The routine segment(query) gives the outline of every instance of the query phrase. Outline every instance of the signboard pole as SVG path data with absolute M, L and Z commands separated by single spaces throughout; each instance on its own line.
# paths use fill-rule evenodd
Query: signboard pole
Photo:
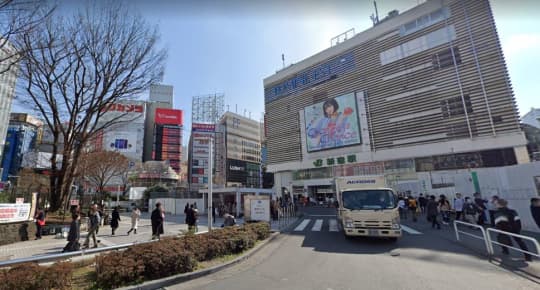
M 213 219 L 212 215 L 213 211 L 213 207 L 212 203 L 213 197 L 212 187 L 213 187 L 212 173 L 213 167 L 212 162 L 213 164 L 212 151 L 213 148 L 212 143 L 213 139 L 210 135 L 209 140 L 209 144 L 208 171 L 208 201 L 207 199 L 208 207 L 208 212 L 207 210 L 208 218 L 208 230 L 212 232 L 213 224 Z

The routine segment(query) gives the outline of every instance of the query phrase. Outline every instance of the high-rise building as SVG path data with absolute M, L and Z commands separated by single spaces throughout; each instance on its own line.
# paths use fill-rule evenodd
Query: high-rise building
M 339 176 L 374 174 L 384 174 L 397 185 L 405 178 L 421 185 L 429 184 L 430 180 L 419 180 L 420 173 L 435 170 L 449 170 L 510 165 L 529 162 L 524 135 L 520 128 L 518 112 L 490 6 L 487 0 L 467 1 L 447 0 L 443 1 L 427 1 L 401 14 L 394 12 L 371 28 L 282 70 L 264 80 L 264 87 L 269 171 L 276 173 L 275 188 L 292 190 L 293 193 L 307 193 L 319 199 L 332 192 L 332 178 Z
M 182 153 L 183 114 L 182 110 L 169 109 L 161 108 L 157 108 L 155 112 L 154 129 L 155 134 L 154 137 L 152 159 L 158 161 L 167 161 L 171 168 L 173 168 L 178 175 L 181 169 Z
M 532 108 L 531 107 L 531 111 L 526 114 L 522 117 L 522 123 L 527 124 L 534 127 L 539 128 L 540 128 L 540 109 Z
M 215 155 L 216 178 L 226 186 L 231 186 L 235 185 L 249 187 L 261 187 L 261 141 L 260 130 L 261 126 L 259 122 L 231 112 L 226 112 L 221 119 L 217 128 L 215 146 L 216 150 Z
M 153 146 L 155 134 L 154 127 L 155 129 L 156 110 L 157 108 L 172 109 L 173 107 L 173 86 L 156 84 L 150 87 L 149 98 L 146 107 L 146 116 L 144 136 L 144 146 L 143 161 L 149 161 L 154 160 L 152 156 L 153 150 Z
M 15 85 L 17 76 L 18 66 L 12 62 L 10 56 L 14 54 L 14 49 L 10 43 L 7 40 L 0 38 L 0 57 L 3 61 L 0 62 L 0 160 L 2 159 L 2 155 L 4 151 L 4 147 L 8 128 L 12 103 L 15 91 Z
M 34 149 L 39 141 L 41 134 L 41 130 L 43 123 L 37 119 L 25 113 L 11 113 L 7 135 L 5 143 L 2 161 L 2 181 L 7 181 L 9 175 L 16 176 L 23 165 L 23 157 Z

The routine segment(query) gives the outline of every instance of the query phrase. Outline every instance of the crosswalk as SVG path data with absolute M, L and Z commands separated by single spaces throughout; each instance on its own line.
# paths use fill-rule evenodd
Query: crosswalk
M 292 230 L 295 232 L 301 232 L 305 231 L 318 232 L 326 231 L 331 232 L 339 232 L 340 230 L 337 219 L 314 219 L 308 218 L 303 220 Z M 422 233 L 410 227 L 401 224 L 401 228 L 403 232 L 413 235 L 421 235 Z M 308 226 L 311 225 L 311 227 Z

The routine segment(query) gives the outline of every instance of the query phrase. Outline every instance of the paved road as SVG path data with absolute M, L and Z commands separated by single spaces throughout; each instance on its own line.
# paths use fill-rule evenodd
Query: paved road
M 448 228 L 439 231 L 430 229 L 425 221 L 407 224 L 410 229 L 396 244 L 388 241 L 361 238 L 350 240 L 344 238 L 342 232 L 336 230 L 335 223 L 336 218 L 332 209 L 307 209 L 305 218 L 290 232 L 280 236 L 247 261 L 217 273 L 166 288 L 170 290 L 191 289 L 272 289 L 319 289 L 326 290 L 349 289 L 458 289 L 462 290 L 467 289 L 540 289 L 540 284 L 511 272 L 489 262 L 483 257 L 451 240 L 453 232 Z

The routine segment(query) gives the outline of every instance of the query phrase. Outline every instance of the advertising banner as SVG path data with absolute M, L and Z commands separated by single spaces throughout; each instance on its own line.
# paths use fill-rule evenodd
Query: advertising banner
M 31 203 L 18 203 L 16 204 L 0 204 L 0 223 L 7 223 L 14 222 L 25 221 L 29 220 L 31 208 Z
M 311 152 L 336 148 L 352 145 L 360 144 L 361 140 L 356 99 L 354 93 L 328 99 L 327 100 L 304 108 L 305 127 L 307 152 Z
M 167 124 L 172 125 L 183 125 L 183 111 L 181 110 L 171 109 L 161 108 L 157 108 L 155 112 L 155 123 L 163 125 Z
M 242 183 L 246 182 L 247 174 L 246 166 L 246 162 L 241 160 L 229 159 L 227 159 L 227 181 L 230 182 L 242 182 Z
M 121 131 L 112 131 L 104 134 L 104 147 L 106 150 L 113 151 L 135 153 L 137 150 L 137 138 L 139 134 L 137 132 Z
M 192 126 L 192 132 L 215 132 L 215 124 L 207 124 L 197 123 L 193 123 Z

